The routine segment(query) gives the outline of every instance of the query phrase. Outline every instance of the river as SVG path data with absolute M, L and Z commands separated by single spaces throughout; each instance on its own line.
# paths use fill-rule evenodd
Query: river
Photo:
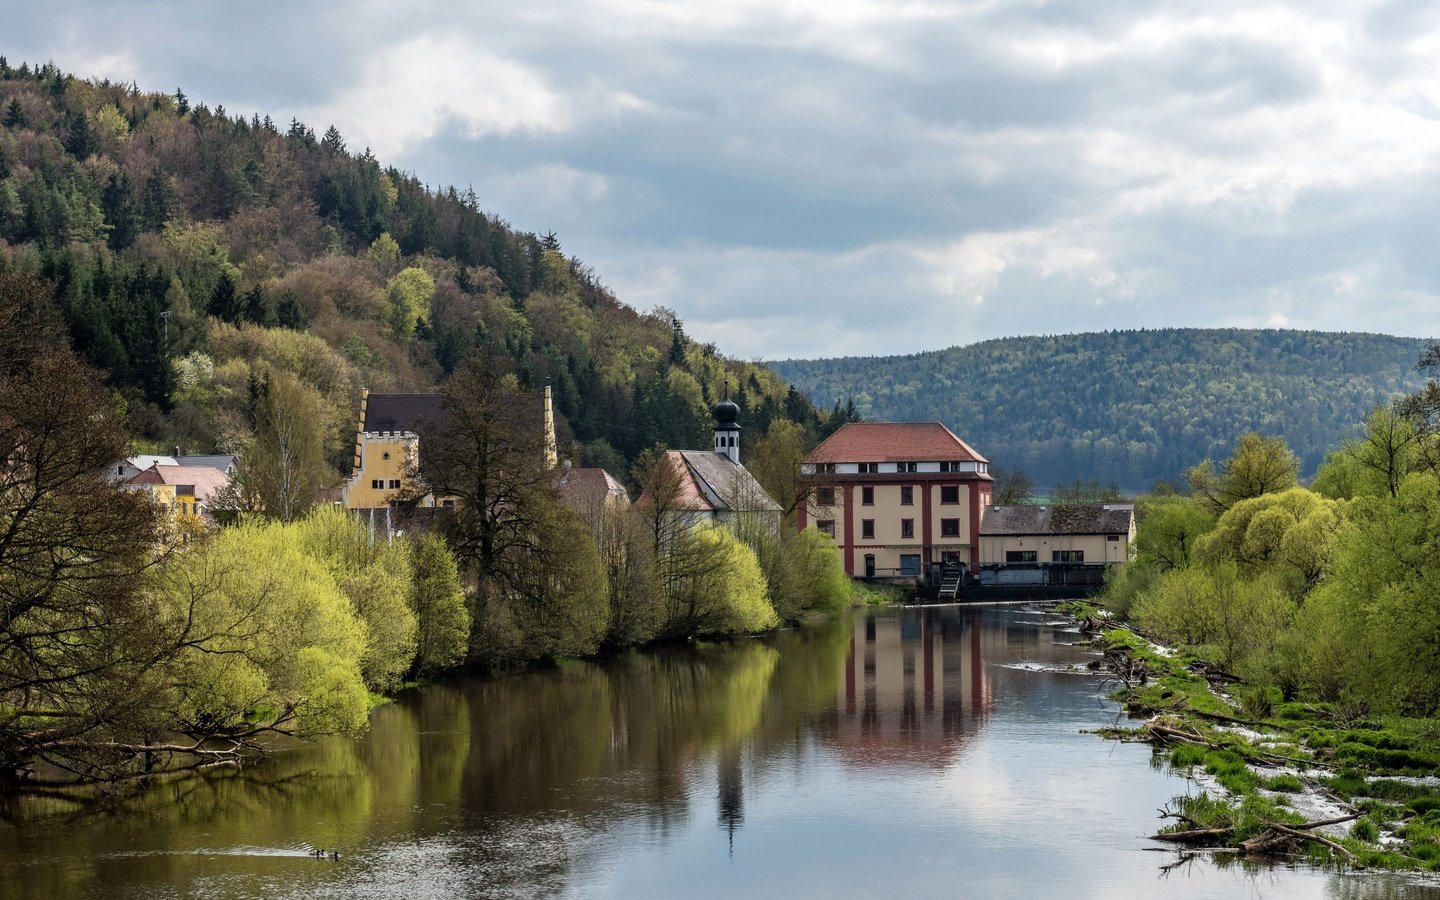
M 1181 858 L 1144 837 L 1158 827 L 1156 809 L 1193 786 L 1152 763 L 1149 747 L 1107 741 L 1086 732 L 1118 717 L 1100 677 L 1071 670 L 1091 659 L 1050 612 L 1023 605 L 868 610 L 764 639 L 662 651 L 505 678 L 433 685 L 376 709 L 368 736 L 284 748 L 259 765 L 175 779 L 99 812 L 54 800 L 8 798 L 0 808 L 0 897 L 786 897 L 1257 897 L 1440 898 L 1435 880 Z M 339 860 L 306 855 L 311 846 L 339 849 Z

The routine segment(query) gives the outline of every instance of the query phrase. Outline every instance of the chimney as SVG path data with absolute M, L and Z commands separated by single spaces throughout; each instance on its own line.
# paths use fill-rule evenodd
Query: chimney
M 543 416 L 544 428 L 544 461 L 547 469 L 554 469 L 558 463 L 557 443 L 555 430 L 551 386 L 547 383 L 544 389 Z
M 182 455 L 181 448 L 178 444 L 173 447 L 173 451 L 172 455 L 178 463 L 179 459 Z

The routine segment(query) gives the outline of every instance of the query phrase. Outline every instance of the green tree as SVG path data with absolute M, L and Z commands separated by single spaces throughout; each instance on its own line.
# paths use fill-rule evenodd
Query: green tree
M 781 505 L 783 519 L 791 521 L 796 512 L 808 499 L 814 488 L 811 480 L 802 475 L 800 465 L 808 449 L 804 428 L 797 423 L 784 419 L 776 419 L 771 423 L 764 436 L 750 448 L 747 459 L 747 468 L 769 495 Z
M 393 332 L 398 338 L 407 339 L 414 333 L 417 323 L 429 324 L 430 318 L 430 304 L 435 292 L 435 281 L 423 268 L 412 266 L 398 273 L 386 286 L 391 312 L 390 324 Z
M 1212 461 L 1207 458 L 1188 472 L 1189 485 L 1195 497 L 1217 513 L 1223 512 L 1239 501 L 1290 488 L 1297 485 L 1300 461 L 1289 449 L 1282 438 L 1250 432 L 1240 437 L 1231 456 L 1222 463 L 1218 471 Z
M 418 625 L 417 648 L 412 675 L 433 675 L 458 665 L 464 660 L 471 624 L 461 586 L 457 561 L 440 536 L 424 531 L 415 538 L 412 553 L 414 577 L 411 605 Z
M 133 689 L 175 644 L 161 627 L 142 585 L 156 524 L 144 498 L 108 482 L 103 475 L 126 448 L 114 403 L 97 375 L 65 348 L 47 286 L 30 276 L 0 274 L 0 636 L 0 781 L 17 777 L 36 755 L 68 770 L 88 774 L 102 764 L 104 742 L 132 739 L 145 724 L 141 700 Z
M 317 391 L 288 372 L 279 371 L 266 377 L 260 384 L 255 405 L 255 433 L 253 442 L 237 461 L 236 485 L 245 501 L 242 505 L 284 522 L 297 521 L 314 505 L 319 493 L 333 481 L 333 473 L 325 461 L 324 403 Z

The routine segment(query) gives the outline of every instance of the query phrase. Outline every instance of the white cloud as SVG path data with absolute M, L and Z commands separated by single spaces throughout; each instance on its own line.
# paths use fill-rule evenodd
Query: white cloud
M 416 37 L 378 50 L 364 68 L 360 82 L 341 91 L 332 102 L 307 113 L 306 118 L 323 128 L 335 123 L 352 147 L 368 146 L 380 157 L 392 160 L 403 157 L 407 149 L 434 136 L 447 125 L 458 124 L 471 139 L 524 132 L 560 132 L 570 127 L 575 116 L 566 100 L 533 67 L 483 50 L 458 37 L 425 36 Z

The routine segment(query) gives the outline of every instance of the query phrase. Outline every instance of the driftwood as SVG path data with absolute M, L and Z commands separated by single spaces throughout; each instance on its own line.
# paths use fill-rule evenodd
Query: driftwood
M 1357 863 L 1353 853 L 1337 842 L 1325 837 L 1303 830 L 1321 826 L 1322 822 L 1314 822 L 1295 827 L 1271 823 L 1263 833 L 1240 843 L 1240 848 L 1247 853 L 1271 853 L 1288 852 L 1294 849 L 1298 841 L 1314 841 L 1322 844 L 1345 857 L 1352 864 Z M 1351 816 L 1329 822 L 1332 824 L 1359 817 Z
M 1179 843 L 1202 843 L 1227 836 L 1233 832 L 1233 828 L 1227 827 L 1207 828 L 1173 832 L 1163 832 L 1152 835 L 1152 839 L 1160 841 Z
M 1246 853 L 1269 854 L 1290 853 L 1296 851 L 1301 841 L 1314 841 L 1324 845 L 1354 864 L 1356 860 L 1352 852 L 1336 841 L 1313 833 L 1313 829 L 1355 820 L 1361 817 L 1358 813 L 1291 826 L 1268 822 L 1263 833 L 1239 843 L 1238 849 Z M 1195 828 L 1187 830 L 1154 834 L 1151 839 L 1172 843 L 1201 844 L 1224 838 L 1233 833 L 1233 828 L 1227 827 Z M 1161 809 L 1161 818 L 1176 818 L 1193 825 L 1195 821 L 1182 814 Z

